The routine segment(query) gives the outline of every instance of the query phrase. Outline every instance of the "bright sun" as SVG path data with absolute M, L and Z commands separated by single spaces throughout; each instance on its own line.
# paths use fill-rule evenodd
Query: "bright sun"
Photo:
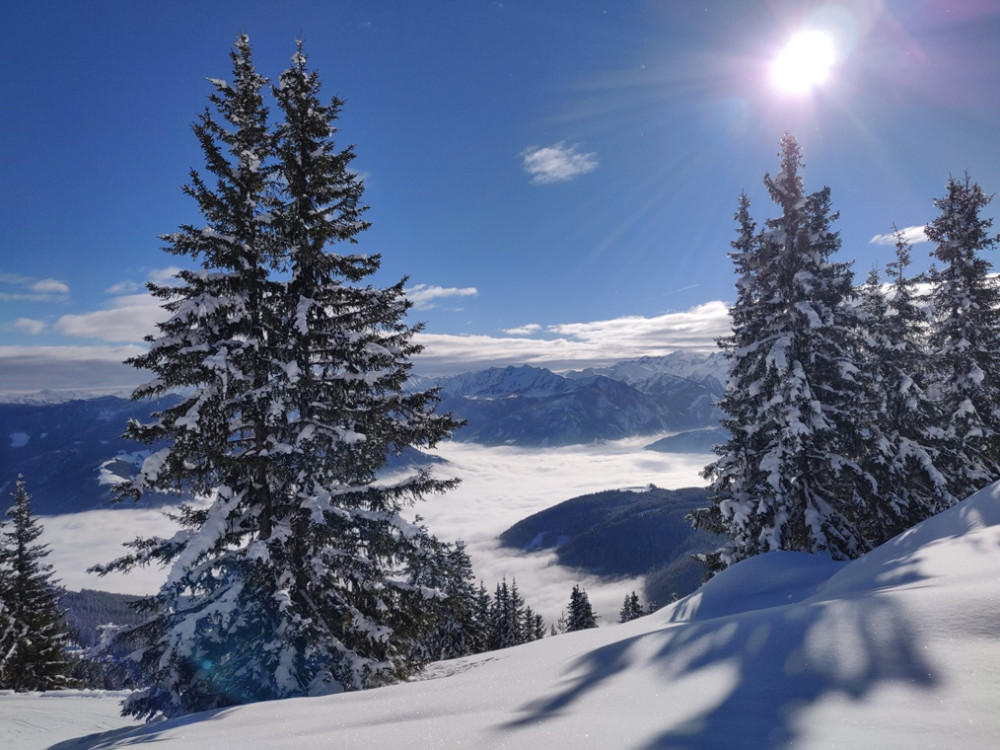
M 802 31 L 793 36 L 779 54 L 772 64 L 772 80 L 780 90 L 793 94 L 806 94 L 815 86 L 822 83 L 826 80 L 835 61 L 835 50 L 833 42 L 829 36 L 819 31 Z

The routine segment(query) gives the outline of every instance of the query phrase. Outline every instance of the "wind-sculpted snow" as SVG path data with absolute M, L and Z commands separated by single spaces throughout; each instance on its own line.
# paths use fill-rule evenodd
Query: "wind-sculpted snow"
M 771 553 L 744 561 L 718 575 L 699 592 L 638 621 L 545 639 L 516 648 L 433 665 L 424 681 L 357 693 L 252 705 L 134 728 L 129 726 L 53 745 L 60 750 L 126 748 L 149 743 L 159 748 L 286 747 L 444 748 L 449 747 L 641 748 L 647 750 L 674 748 L 983 748 L 1000 746 L 1000 715 L 996 710 L 1000 677 L 1000 485 L 994 485 L 855 561 L 844 564 L 793 553 Z M 78 709 L 53 700 L 52 723 L 78 721 Z M 46 699 L 6 695 L 0 705 L 10 717 L 13 705 L 35 706 Z M 18 722 L 3 730 L 14 738 Z

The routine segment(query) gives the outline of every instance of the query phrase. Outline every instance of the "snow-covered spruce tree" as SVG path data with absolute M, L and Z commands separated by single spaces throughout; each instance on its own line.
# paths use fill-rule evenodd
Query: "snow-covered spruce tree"
M 434 661 L 454 658 L 486 650 L 488 624 L 486 618 L 479 615 L 479 594 L 470 559 L 462 542 L 451 545 L 431 539 L 426 546 L 429 552 L 422 568 L 411 567 L 411 580 L 413 585 L 437 592 L 437 596 L 427 600 L 422 609 L 428 625 L 422 637 L 414 643 L 420 661 Z
M 478 653 L 490 650 L 493 641 L 492 598 L 482 579 L 476 593 L 474 614 L 475 630 L 475 638 L 472 643 L 473 653 Z
M 348 168 L 354 156 L 352 147 L 336 150 L 333 139 L 342 102 L 336 98 L 326 105 L 320 99 L 320 77 L 309 69 L 300 43 L 274 94 L 284 117 L 277 130 L 278 171 L 283 188 L 274 226 L 281 240 L 283 268 L 291 275 L 276 301 L 285 345 L 280 354 L 288 420 L 286 443 L 298 447 L 280 457 L 296 487 L 296 499 L 285 515 L 292 536 L 288 551 L 298 590 L 325 592 L 324 598 L 305 597 L 302 603 L 300 644 L 321 644 L 327 652 L 310 657 L 297 645 L 298 673 L 316 672 L 310 661 L 339 664 L 332 673 L 319 676 L 348 688 L 361 688 L 408 674 L 417 666 L 405 657 L 434 623 L 434 617 L 421 617 L 438 594 L 422 586 L 408 585 L 396 576 L 397 570 L 421 566 L 437 549 L 434 538 L 402 521 L 402 507 L 427 494 L 442 491 L 455 484 L 422 470 L 383 486 L 374 482 L 388 455 L 410 446 L 431 446 L 449 435 L 458 422 L 433 412 L 437 391 L 404 391 L 413 358 L 422 348 L 412 340 L 421 327 L 404 323 L 410 304 L 403 292 L 404 279 L 387 289 L 360 284 L 379 269 L 379 255 L 342 254 L 329 249 L 339 243 L 351 244 L 368 225 L 363 219 L 363 184 Z M 329 639 L 338 639 L 346 650 L 341 656 Z M 379 633 L 390 627 L 391 638 Z
M 318 83 L 299 47 L 274 94 L 286 119 L 272 129 L 264 102 L 266 82 L 254 69 L 248 38 L 240 36 L 232 54 L 233 82 L 213 80 L 212 105 L 194 126 L 212 183 L 193 170 L 186 192 L 196 199 L 206 225 L 184 227 L 166 238 L 168 251 L 200 261 L 201 270 L 180 273 L 177 286 L 152 288 L 170 314 L 146 353 L 129 361 L 157 376 L 133 395 L 152 398 L 180 389 L 187 397 L 146 424 L 130 424 L 127 436 L 149 443 L 162 440 L 169 445 L 150 456 L 119 496 L 182 488 L 210 498 L 209 505 L 182 505 L 177 515 L 183 529 L 171 539 L 138 539 L 127 556 L 97 569 L 104 572 L 159 562 L 173 566 L 163 589 L 142 604 L 148 619 L 135 632 L 148 642 L 141 659 L 153 686 L 130 697 L 123 710 L 138 717 L 168 716 L 251 701 L 372 686 L 411 674 L 417 667 L 413 642 L 428 624 L 421 607 L 438 592 L 413 584 L 407 570 L 426 561 L 433 538 L 401 515 L 405 506 L 427 493 L 444 490 L 453 483 L 419 470 L 389 485 L 376 481 L 389 451 L 436 444 L 456 425 L 447 415 L 434 415 L 435 392 L 402 393 L 412 357 L 420 350 L 403 319 L 409 307 L 400 283 L 384 290 L 358 284 L 378 269 L 379 257 L 336 253 L 334 244 L 350 241 L 368 225 L 360 220 L 362 184 L 347 168 L 353 152 L 333 148 L 334 123 L 341 103 L 321 104 Z
M 566 621 L 566 632 L 572 632 L 597 627 L 596 616 L 585 590 L 574 584 L 571 594 Z
M 869 407 L 866 414 L 859 414 L 871 439 L 867 441 L 861 462 L 878 482 L 878 502 L 870 503 L 866 537 L 873 545 L 885 541 L 951 505 L 954 501 L 948 490 L 946 478 L 937 467 L 949 450 L 941 426 L 940 408 L 928 395 L 927 341 L 928 317 L 925 302 L 920 299 L 916 289 L 919 279 L 906 276 L 910 262 L 910 248 L 900 232 L 896 231 L 896 259 L 886 266 L 886 285 L 874 270 L 860 291 L 860 312 L 864 317 L 864 363 L 870 392 L 862 399 Z
M 497 584 L 490 610 L 490 623 L 488 645 L 490 650 L 505 648 L 526 642 L 523 631 L 524 625 L 524 609 L 525 603 L 517 587 L 516 578 L 509 584 L 504 577 L 502 582 Z
M 541 615 L 536 613 L 530 606 L 525 605 L 522 616 L 522 623 L 521 630 L 523 642 L 530 642 L 535 640 L 539 640 L 545 637 L 546 629 L 544 619 Z
M 746 197 L 740 199 L 738 236 L 732 256 L 739 274 L 738 297 L 733 310 L 733 335 L 719 341 L 733 367 L 726 393 L 720 404 L 730 439 L 718 448 L 719 459 L 704 470 L 712 485 L 713 505 L 691 517 L 697 527 L 729 536 L 730 543 L 706 557 L 711 572 L 761 552 L 783 549 L 826 553 L 837 559 L 854 557 L 872 545 L 864 528 L 876 481 L 858 465 L 857 458 L 868 436 L 859 429 L 857 414 L 867 406 L 857 400 L 866 389 L 856 381 L 861 371 L 856 361 L 859 320 L 851 304 L 853 278 L 849 265 L 830 259 L 839 247 L 839 235 L 830 228 L 837 215 L 831 211 L 829 188 L 806 195 L 800 175 L 801 153 L 794 137 L 787 133 L 781 140 L 779 173 L 765 176 L 765 186 L 782 215 L 768 220 L 762 231 L 755 232 Z
M 638 595 L 634 591 L 630 594 L 625 596 L 622 607 L 619 612 L 619 622 L 624 623 L 645 616 L 647 613 L 640 603 Z
M 960 500 L 1000 476 L 1000 287 L 983 252 L 997 248 L 1000 236 L 991 233 L 992 221 L 980 214 L 993 198 L 967 176 L 962 180 L 949 178 L 946 196 L 934 201 L 940 213 L 925 229 L 927 237 L 936 245 L 933 254 L 937 262 L 931 273 L 934 318 L 930 339 L 937 380 L 937 394 L 944 417 L 945 442 L 950 449 L 942 467 L 954 497 Z
M 58 605 L 59 588 L 52 580 L 52 567 L 43 561 L 49 553 L 47 545 L 36 543 L 43 530 L 30 508 L 30 496 L 26 491 L 24 478 L 19 475 L 13 495 L 14 504 L 7 512 L 9 521 L 0 526 L 2 541 L 0 548 L 0 631 L 0 688 L 17 691 L 43 691 L 70 686 L 72 663 L 66 652 L 69 640 L 63 615 Z

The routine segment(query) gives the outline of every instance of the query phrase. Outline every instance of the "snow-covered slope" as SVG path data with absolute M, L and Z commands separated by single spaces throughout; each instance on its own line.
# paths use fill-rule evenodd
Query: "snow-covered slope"
M 0 497 L 8 501 L 18 474 L 24 475 L 34 512 L 43 515 L 75 512 L 108 506 L 115 469 L 125 471 L 130 461 L 141 460 L 140 453 L 147 447 L 121 437 L 130 419 L 149 421 L 152 413 L 177 402 L 172 396 L 159 401 L 137 402 L 109 396 L 47 404 L 27 403 L 16 404 L 0 403 Z M 159 505 L 174 501 L 170 496 L 161 495 L 144 499 L 144 506 Z M 120 454 L 122 458 L 108 469 L 101 466 Z
M 512 649 L 432 666 L 428 680 L 359 693 L 251 705 L 136 728 L 130 727 L 59 744 L 56 748 L 122 748 L 150 742 L 159 748 L 499 748 L 504 747 L 585 748 L 1000 748 L 1000 487 L 998 483 L 853 563 L 837 563 L 796 553 L 773 553 L 748 560 L 721 574 L 694 595 L 632 623 L 550 638 Z M 52 700 L 53 723 L 65 704 Z M 8 707 L 22 698 L 8 695 L 0 703 Z

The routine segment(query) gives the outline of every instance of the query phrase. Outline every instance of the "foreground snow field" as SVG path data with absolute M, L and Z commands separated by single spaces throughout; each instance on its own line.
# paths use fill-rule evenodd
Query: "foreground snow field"
M 48 747 L 54 743 L 92 733 L 127 726 L 138 726 L 139 722 L 120 717 L 120 702 L 127 693 L 121 692 L 64 690 L 41 693 L 16 694 L 10 691 L 0 691 L 0 746 L 6 750 L 34 750 Z
M 557 637 L 498 652 L 432 665 L 427 680 L 359 693 L 249 705 L 154 724 L 106 730 L 109 699 L 3 696 L 2 747 L 123 748 L 151 742 L 159 748 L 514 748 L 983 748 L 1000 746 L 1000 487 L 998 483 L 852 563 L 836 563 L 797 553 L 775 553 L 748 560 L 723 573 L 693 595 L 638 621 Z M 96 734 L 62 742 L 70 720 L 79 728 L 90 711 Z M 18 712 L 18 704 L 51 714 L 52 731 Z

